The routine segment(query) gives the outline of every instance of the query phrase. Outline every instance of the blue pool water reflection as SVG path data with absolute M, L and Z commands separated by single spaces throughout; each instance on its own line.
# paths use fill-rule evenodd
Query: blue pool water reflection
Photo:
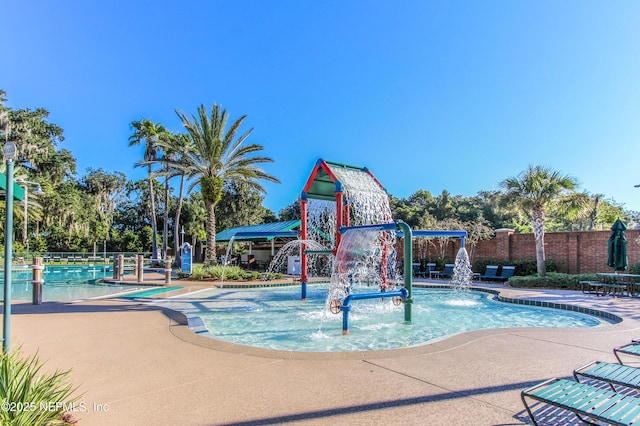
M 54 266 L 46 265 L 43 274 L 44 281 L 42 299 L 44 301 L 68 302 L 76 300 L 111 295 L 119 293 L 138 290 L 143 287 L 137 287 L 107 284 L 100 282 L 103 278 L 112 276 L 112 268 L 108 266 L 76 265 L 62 266 Z M 12 300 L 32 300 L 32 287 L 31 283 L 32 273 L 30 267 L 23 268 L 15 265 L 12 274 Z M 4 299 L 4 287 L 0 284 L 0 293 Z M 4 272 L 0 272 L 0 277 L 4 282 Z
M 327 288 L 314 288 L 309 292 L 307 301 L 301 301 L 299 292 L 292 288 L 274 289 L 210 289 L 162 302 L 164 306 L 183 312 L 192 319 L 199 318 L 212 337 L 234 343 L 271 349 L 316 352 L 336 352 L 401 348 L 415 346 L 456 334 L 481 329 L 523 327 L 593 327 L 602 324 L 598 318 L 580 313 L 556 309 L 526 306 L 496 301 L 487 293 L 470 291 L 461 292 L 445 289 L 414 289 L 413 295 L 415 300 L 411 324 L 405 324 L 403 307 L 378 299 L 354 302 L 350 317 L 350 333 L 342 336 L 342 315 L 329 314 L 324 308 Z

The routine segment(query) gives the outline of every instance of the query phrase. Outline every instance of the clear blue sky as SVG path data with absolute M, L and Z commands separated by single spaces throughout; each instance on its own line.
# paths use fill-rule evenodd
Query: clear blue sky
M 265 206 L 276 212 L 296 200 L 318 157 L 369 168 L 393 196 L 406 197 L 419 189 L 471 196 L 482 190 L 497 190 L 499 181 L 523 171 L 529 164 L 548 166 L 576 177 L 585 191 L 601 193 L 633 210 L 640 210 L 640 168 L 640 1 L 490 1 L 403 0 L 399 1 L 212 1 L 121 1 L 6 1 L 2 8 L 0 88 L 6 90 L 10 108 L 48 108 L 51 121 L 64 128 L 66 140 L 61 144 L 77 158 L 79 176 L 89 167 L 122 172 L 132 179 L 144 178 L 144 171 L 133 167 L 143 150 L 127 147 L 131 121 L 148 118 L 178 132 L 180 127 L 175 108 L 193 114 L 199 105 L 223 104 L 233 119 L 247 113 L 246 128 L 256 128 L 250 140 L 262 144 L 274 163 L 264 168 L 282 181 L 281 185 L 267 184 Z

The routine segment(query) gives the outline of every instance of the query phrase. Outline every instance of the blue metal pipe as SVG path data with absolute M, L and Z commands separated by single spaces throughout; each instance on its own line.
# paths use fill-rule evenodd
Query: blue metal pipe
M 361 293 L 349 294 L 344 300 L 340 308 L 343 314 L 343 334 L 348 334 L 348 322 L 349 312 L 352 310 L 351 301 L 356 300 L 373 299 L 389 297 L 400 297 L 404 300 L 408 296 L 408 292 L 406 288 L 402 288 L 392 291 L 387 292 L 365 293 Z M 406 310 L 406 304 L 405 307 Z
M 468 234 L 467 231 L 461 230 L 412 230 L 412 237 L 453 237 L 461 239 L 461 248 L 465 247 L 465 239 Z M 403 235 L 402 232 L 398 232 L 399 237 Z
M 367 225 L 353 226 L 346 227 L 344 226 L 340 227 L 339 232 L 343 234 L 350 230 L 374 230 L 383 231 L 396 230 L 398 225 L 394 222 L 390 222 L 392 223 Z

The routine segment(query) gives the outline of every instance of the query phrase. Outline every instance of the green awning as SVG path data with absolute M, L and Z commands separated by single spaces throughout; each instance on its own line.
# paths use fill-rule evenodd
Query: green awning
M 24 188 L 14 182 L 13 185 L 13 196 L 14 200 L 22 201 L 24 198 Z M 0 191 L 6 198 L 6 178 L 7 180 L 6 174 L 0 173 Z
M 290 231 L 297 230 L 300 226 L 301 220 L 290 220 L 292 221 L 279 222 L 237 227 L 227 229 L 216 234 L 216 242 L 228 242 L 232 237 L 236 241 L 244 241 L 261 242 L 270 241 L 274 238 L 281 237 L 297 238 L 297 233 Z

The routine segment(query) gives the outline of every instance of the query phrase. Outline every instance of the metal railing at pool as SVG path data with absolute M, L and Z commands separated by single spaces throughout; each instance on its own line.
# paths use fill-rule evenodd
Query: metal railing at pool
M 134 262 L 138 255 L 142 254 L 146 262 L 151 263 L 151 252 L 142 253 L 136 252 L 120 252 L 101 252 L 97 253 L 91 252 L 28 252 L 14 252 L 12 258 L 14 264 L 31 264 L 34 257 L 42 257 L 45 264 L 78 264 L 101 263 L 113 263 L 114 259 L 119 255 L 123 255 L 126 262 Z

